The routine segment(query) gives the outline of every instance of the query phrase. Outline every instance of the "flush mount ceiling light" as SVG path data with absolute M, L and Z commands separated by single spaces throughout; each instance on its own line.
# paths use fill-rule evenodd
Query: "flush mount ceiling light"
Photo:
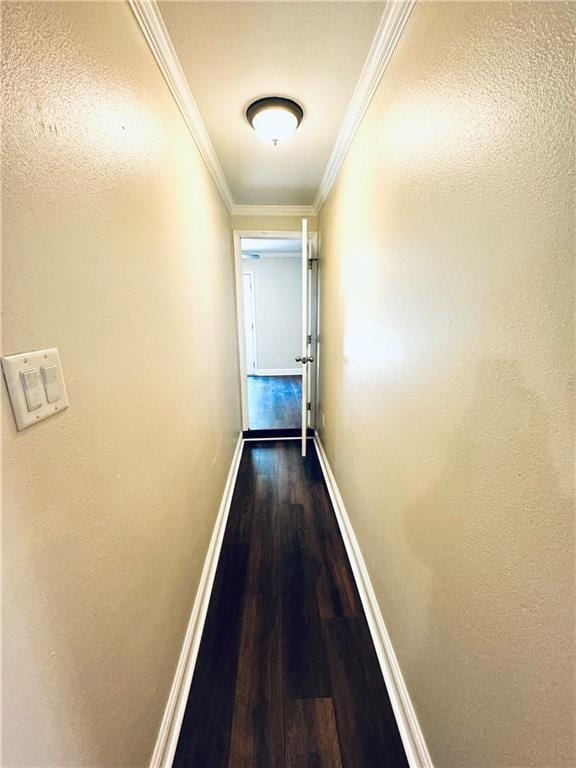
M 303 111 L 299 104 L 290 99 L 279 97 L 265 97 L 255 101 L 247 108 L 246 118 L 261 139 L 271 142 L 276 146 L 279 141 L 284 141 L 293 135 L 303 118 Z

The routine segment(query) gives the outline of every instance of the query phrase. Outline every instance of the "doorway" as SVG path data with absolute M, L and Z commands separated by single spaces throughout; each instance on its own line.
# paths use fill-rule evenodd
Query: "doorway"
M 239 343 L 243 430 L 247 436 L 266 433 L 297 437 L 301 436 L 304 422 L 307 430 L 314 427 L 317 369 L 311 349 L 316 346 L 316 301 L 313 296 L 318 281 L 309 279 L 309 267 L 315 259 L 309 249 L 309 238 L 305 229 L 306 248 L 302 248 L 303 236 L 301 231 L 282 232 L 234 231 L 236 270 L 238 336 Z

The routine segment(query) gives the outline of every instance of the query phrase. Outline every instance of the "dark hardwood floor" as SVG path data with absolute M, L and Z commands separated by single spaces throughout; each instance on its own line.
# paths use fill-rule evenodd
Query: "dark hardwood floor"
M 265 429 L 296 428 L 301 426 L 301 376 L 248 376 L 248 408 L 250 429 Z
M 297 440 L 245 443 L 201 645 L 174 762 L 175 768 L 405 768 L 407 763 L 371 638 L 312 442 L 308 459 L 302 460 Z

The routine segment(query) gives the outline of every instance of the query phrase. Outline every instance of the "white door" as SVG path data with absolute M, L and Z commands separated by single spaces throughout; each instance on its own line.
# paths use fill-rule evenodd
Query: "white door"
M 310 408 L 308 412 L 308 427 L 314 430 L 316 426 L 316 411 L 318 391 L 319 353 L 318 339 L 319 323 L 319 298 L 318 267 L 319 263 L 316 251 L 316 235 L 309 233 L 308 266 L 308 361 L 307 367 L 308 401 Z
M 243 299 L 244 317 L 246 368 L 247 375 L 255 375 L 257 366 L 256 355 L 255 322 L 255 311 L 254 292 L 253 277 L 252 273 L 247 272 L 243 274 Z
M 309 390 L 310 364 L 314 360 L 310 355 L 310 318 L 309 285 L 310 248 L 307 219 L 302 219 L 302 226 L 302 341 L 301 345 L 302 353 L 297 359 L 302 365 L 302 427 L 301 447 L 302 456 L 306 457 L 307 441 L 308 417 L 309 413 L 308 406 L 310 394 Z
M 302 456 L 306 456 L 307 440 L 307 432 L 309 427 L 315 428 L 315 414 L 318 385 L 318 362 L 317 358 L 318 346 L 318 260 L 315 253 L 315 238 L 308 231 L 308 223 L 305 218 L 302 223 L 302 354 L 297 359 L 302 366 Z

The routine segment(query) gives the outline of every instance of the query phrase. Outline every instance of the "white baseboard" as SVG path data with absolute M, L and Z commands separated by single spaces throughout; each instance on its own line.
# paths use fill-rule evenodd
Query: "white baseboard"
M 150 764 L 150 768 L 171 768 L 175 753 L 201 639 L 221 548 L 241 458 L 243 445 L 241 433 L 236 446 L 206 557 L 172 685 Z
M 319 460 L 351 566 L 390 699 L 410 768 L 433 768 L 433 764 L 403 677 L 371 583 L 364 559 L 324 450 L 317 433 L 314 440 Z
M 270 369 L 262 368 L 256 369 L 254 375 L 259 376 L 286 376 L 301 375 L 302 371 L 301 366 L 296 368 L 284 368 Z

